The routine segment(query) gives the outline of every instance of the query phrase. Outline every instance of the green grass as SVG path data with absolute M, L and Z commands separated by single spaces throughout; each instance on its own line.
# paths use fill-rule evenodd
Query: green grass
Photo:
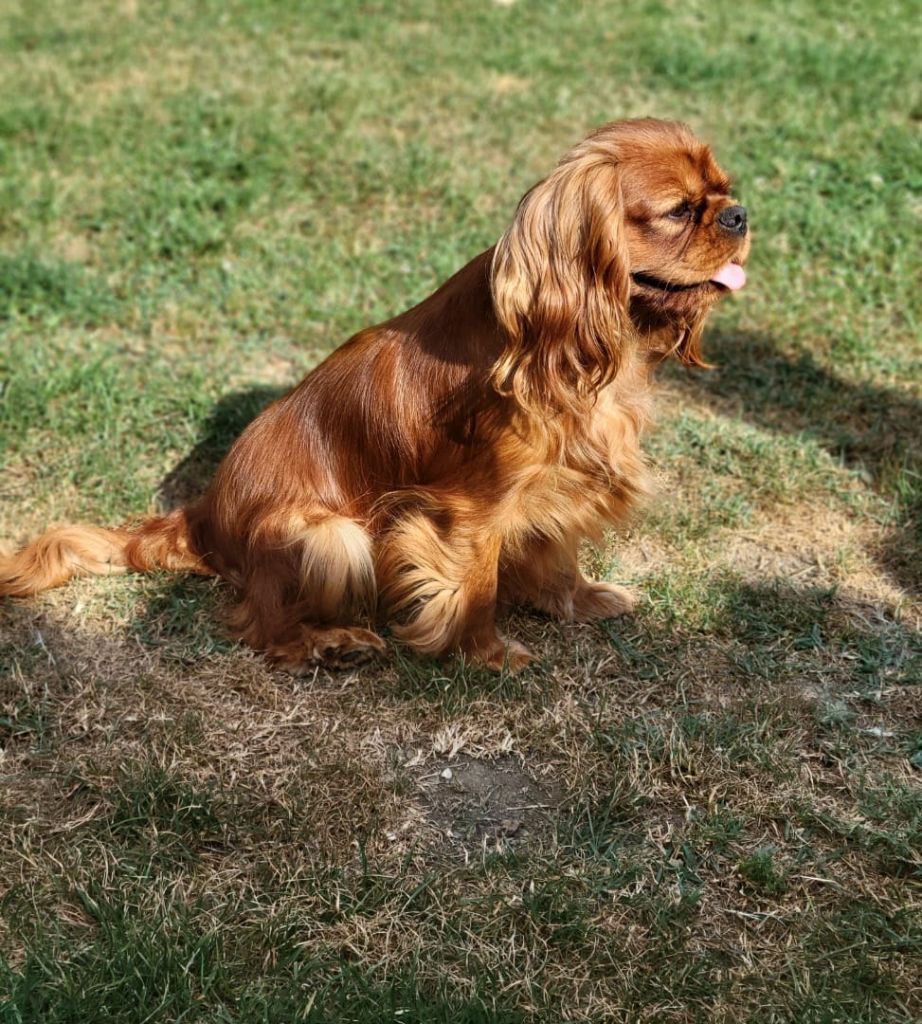
M 922 151 L 914 4 L 642 2 L 403 3 L 46 1 L 0 5 L 0 537 L 18 541 L 53 520 L 120 521 L 196 495 L 242 426 L 353 331 L 408 307 L 501 234 L 520 195 L 590 128 L 611 118 L 651 114 L 688 120 L 732 172 L 755 232 L 749 286 L 716 311 L 704 341 L 712 371 L 664 370 L 657 429 L 646 442 L 662 486 L 643 518 L 585 561 L 594 574 L 629 583 L 641 599 L 632 619 L 577 628 L 518 613 L 507 626 L 541 657 L 520 677 L 419 660 L 394 647 L 384 667 L 292 681 L 221 634 L 222 586 L 167 576 L 86 581 L 37 600 L 0 606 L 0 1024 L 339 1022 L 445 1024 L 748 1021 L 758 1024 L 908 1024 L 922 1018 L 922 741 L 918 713 L 922 675 L 922 355 L 918 285 Z

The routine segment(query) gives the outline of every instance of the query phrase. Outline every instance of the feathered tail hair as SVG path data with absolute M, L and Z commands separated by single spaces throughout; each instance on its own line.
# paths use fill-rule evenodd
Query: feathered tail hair
M 212 573 L 191 546 L 186 511 L 181 509 L 167 515 L 150 518 L 135 526 L 110 529 L 90 526 L 65 526 L 52 528 L 17 552 L 0 554 L 0 596 L 26 597 L 62 585 L 75 576 L 114 574 L 127 570 L 148 571 L 160 569 L 208 574 Z

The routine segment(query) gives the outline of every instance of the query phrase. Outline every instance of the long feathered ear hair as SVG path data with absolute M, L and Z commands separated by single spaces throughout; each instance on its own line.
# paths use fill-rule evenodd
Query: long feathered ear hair
M 512 223 L 495 247 L 491 271 L 493 304 L 505 338 L 505 349 L 492 370 L 492 382 L 500 393 L 514 396 L 523 407 L 540 413 L 579 412 L 617 372 L 623 332 L 630 329 L 628 306 L 630 284 L 623 230 L 623 206 L 617 164 L 612 153 L 599 150 L 590 138 L 567 157 L 549 177 L 532 188 L 522 199 Z
M 701 344 L 701 339 L 707 318 L 707 310 L 703 309 L 692 318 L 682 324 L 675 348 L 674 353 L 684 365 L 701 369 L 713 369 L 712 365 L 704 359 Z

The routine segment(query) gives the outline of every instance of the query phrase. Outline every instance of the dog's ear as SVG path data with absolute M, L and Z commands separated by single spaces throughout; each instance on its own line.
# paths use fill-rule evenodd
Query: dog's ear
M 491 273 L 494 307 L 505 338 L 505 347 L 491 374 L 499 393 L 514 395 L 523 407 L 542 412 L 578 411 L 617 373 L 623 334 L 628 328 L 629 271 L 623 227 L 623 205 L 617 165 L 613 160 L 576 160 L 561 165 L 549 178 L 535 186 L 522 198 L 512 223 L 495 248 Z

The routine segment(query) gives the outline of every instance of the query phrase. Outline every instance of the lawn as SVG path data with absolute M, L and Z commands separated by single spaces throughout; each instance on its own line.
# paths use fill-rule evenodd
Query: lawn
M 293 680 L 227 640 L 219 624 L 227 592 L 214 582 L 165 575 L 87 580 L 29 601 L 0 603 L 0 1024 L 281 1024 L 506 1024 L 604 1022 L 907 1023 L 922 1020 L 922 371 L 919 268 L 922 227 L 918 4 L 903 2 L 601 2 L 161 0 L 0 0 L 0 538 L 20 542 L 52 521 L 119 522 L 197 493 L 241 426 L 355 330 L 405 309 L 501 234 L 521 194 L 591 127 L 618 117 L 650 114 L 687 119 L 732 172 L 755 229 L 749 286 L 714 313 L 704 341 L 712 371 L 664 370 L 649 449 L 660 491 L 633 526 L 584 556 L 594 574 L 630 584 L 640 601 L 631 619 L 577 627 L 519 614 L 507 628 L 542 656 L 537 667 L 513 678 L 416 660 L 393 646 L 383 666 Z

